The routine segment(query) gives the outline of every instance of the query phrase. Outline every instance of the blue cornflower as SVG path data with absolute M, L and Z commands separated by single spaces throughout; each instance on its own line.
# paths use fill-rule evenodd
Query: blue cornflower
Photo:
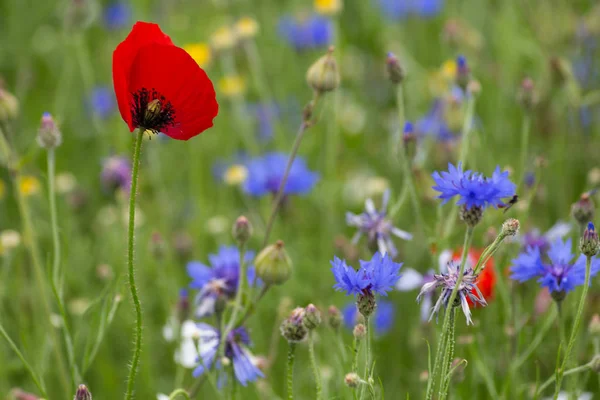
M 391 19 L 404 19 L 411 15 L 422 17 L 432 17 L 440 13 L 444 5 L 444 0 L 378 0 L 381 10 L 385 16 Z
M 210 254 L 208 257 L 211 267 L 197 261 L 192 261 L 187 264 L 187 271 L 192 280 L 190 284 L 190 288 L 200 290 L 195 299 L 196 307 L 196 316 L 199 318 L 213 314 L 215 310 L 215 304 L 219 298 L 231 299 L 234 298 L 237 291 L 239 279 L 239 251 L 237 247 L 233 246 L 221 246 L 217 254 Z M 254 269 L 250 264 L 247 269 L 248 275 L 248 282 L 250 285 L 254 284 L 255 278 Z M 244 254 L 246 263 L 250 263 L 254 258 L 254 252 L 249 251 Z
M 103 119 L 110 117 L 116 109 L 116 98 L 113 89 L 106 86 L 99 86 L 94 88 L 89 97 L 88 102 L 88 106 L 92 113 Z
M 572 229 L 572 225 L 570 223 L 559 221 L 546 232 L 542 234 L 540 230 L 536 228 L 529 231 L 518 237 L 519 242 L 523 245 L 523 249 L 532 248 L 538 248 L 543 252 L 547 251 L 551 243 L 568 235 Z
M 347 212 L 346 217 L 346 221 L 348 225 L 358 228 L 358 232 L 353 237 L 352 241 L 355 245 L 363 234 L 367 235 L 370 247 L 377 249 L 384 254 L 389 252 L 392 257 L 396 256 L 398 252 L 391 237 L 393 235 L 405 240 L 411 240 L 413 235 L 394 226 L 387 216 L 387 209 L 390 193 L 387 189 L 383 196 L 381 209 L 378 211 L 370 198 L 365 201 L 365 211 L 359 215 Z
M 129 27 L 132 19 L 132 10 L 130 5 L 125 3 L 118 2 L 109 5 L 104 9 L 103 18 L 104 23 L 107 29 L 112 30 L 123 29 L 121 28 Z
M 230 332 L 225 340 L 225 355 L 232 363 L 235 376 L 238 381 L 244 386 L 264 376 L 261 370 L 257 367 L 255 358 L 248 349 L 250 345 L 250 340 L 249 335 L 245 328 L 239 327 Z M 193 376 L 197 377 L 203 374 L 206 370 L 211 368 L 215 360 L 220 343 L 220 332 L 210 325 L 203 323 L 197 323 L 197 329 L 199 356 L 203 361 L 193 372 Z M 221 368 L 221 362 L 216 360 L 216 367 Z
M 373 315 L 373 324 L 376 335 L 382 335 L 388 332 L 392 328 L 394 323 L 395 309 L 393 303 L 386 301 L 379 301 Z M 360 320 L 360 315 L 356 303 L 350 303 L 343 308 L 342 312 L 344 324 L 351 330 Z
M 548 288 L 550 292 L 561 292 L 565 293 L 573 290 L 577 286 L 584 284 L 585 279 L 586 259 L 586 255 L 580 255 L 577 259 L 571 251 L 572 245 L 571 239 L 564 241 L 561 239 L 556 239 L 550 246 L 547 251 L 543 251 L 538 247 L 529 247 L 516 258 L 512 262 L 510 269 L 512 273 L 511 278 L 518 281 L 523 282 L 535 278 L 544 287 Z M 592 258 L 591 275 L 593 276 L 600 271 L 600 261 L 596 258 Z
M 445 112 L 446 102 L 442 99 L 435 99 L 431 108 L 425 116 L 416 121 L 415 130 L 419 136 L 430 136 L 442 142 L 454 140 L 458 134 L 451 129 L 448 124 L 445 117 Z
M 273 194 L 277 193 L 281 184 L 289 156 L 283 153 L 269 153 L 251 160 L 247 163 L 248 174 L 243 187 L 245 192 L 253 196 L 262 196 L 270 193 Z M 291 195 L 295 194 L 304 195 L 311 191 L 314 186 L 319 179 L 319 174 L 309 170 L 304 159 L 300 157 L 296 157 L 292 165 L 284 191 L 284 195 Z
M 331 44 L 333 37 L 333 24 L 331 20 L 325 17 L 318 15 L 312 15 L 304 19 L 300 19 L 290 16 L 283 17 L 279 22 L 279 32 L 297 51 L 325 47 Z
M 447 202 L 454 196 L 460 196 L 457 205 L 463 205 L 467 210 L 476 207 L 483 209 L 491 206 L 495 208 L 506 205 L 502 200 L 513 196 L 516 190 L 516 185 L 509 180 L 507 171 L 501 173 L 499 165 L 495 170 L 491 178 L 485 177 L 480 173 L 475 173 L 469 170 L 464 172 L 460 162 L 457 167 L 449 163 L 447 172 L 434 172 L 432 176 L 436 184 L 433 189 L 441 193 L 438 198 L 443 199 L 443 204 Z
M 383 296 L 387 296 L 387 291 L 392 289 L 400 277 L 399 273 L 402 263 L 395 263 L 389 255 L 376 252 L 370 261 L 360 261 L 360 268 L 355 270 L 347 265 L 345 261 L 336 257 L 331 261 L 332 269 L 336 283 L 333 287 L 339 291 L 345 291 L 347 295 L 368 295 L 379 294 Z

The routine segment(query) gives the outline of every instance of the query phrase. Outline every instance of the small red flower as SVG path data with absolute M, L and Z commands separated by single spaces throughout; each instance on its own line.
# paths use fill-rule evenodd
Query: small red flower
M 494 296 L 494 290 L 496 282 L 496 274 L 494 264 L 494 259 L 490 258 L 485 265 L 483 269 L 480 273 L 476 283 L 484 298 L 488 303 Z M 481 256 L 482 250 L 478 249 L 470 249 L 467 259 L 467 263 L 473 267 L 475 266 Z M 459 262 L 462 254 L 462 249 L 458 249 L 453 254 L 453 260 Z M 476 306 L 471 300 L 467 298 L 468 302 L 471 307 Z
M 213 120 L 219 110 L 213 85 L 206 74 L 186 51 L 174 45 L 169 37 L 163 33 L 157 24 L 137 22 L 125 40 L 118 45 L 113 54 L 113 75 L 114 87 L 121 116 L 131 131 L 139 127 L 158 133 L 162 132 L 174 139 L 187 140 L 199 134 L 213 125 Z

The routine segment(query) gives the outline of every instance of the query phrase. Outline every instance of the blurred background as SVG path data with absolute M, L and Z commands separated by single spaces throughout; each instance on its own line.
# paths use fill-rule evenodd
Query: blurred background
M 85 367 L 84 380 L 98 400 L 121 397 L 130 357 L 134 320 L 125 275 L 127 195 L 118 189 L 121 181 L 108 179 L 106 170 L 131 157 L 132 137 L 117 110 L 112 84 L 112 52 L 137 20 L 156 22 L 205 69 L 214 84 L 221 109 L 213 128 L 186 143 L 159 135 L 144 143 L 138 201 L 137 275 L 144 311 L 144 341 L 136 398 L 148 399 L 192 383 L 191 371 L 174 363 L 175 344 L 166 339 L 162 329 L 177 314 L 180 289 L 190 285 L 185 266 L 191 260 L 206 262 L 221 245 L 233 245 L 231 225 L 240 214 L 249 217 L 257 231 L 249 247 L 258 252 L 272 197 L 252 197 L 242 190 L 244 159 L 270 151 L 289 152 L 305 106 L 314 96 L 304 77 L 309 66 L 332 45 L 341 75 L 341 86 L 322 100 L 314 113 L 319 121 L 308 132 L 298 153 L 321 178 L 310 194 L 288 198 L 271 238 L 284 240 L 294 263 L 293 278 L 268 293 L 249 324 L 255 354 L 270 357 L 267 379 L 242 390 L 242 399 L 284 397 L 285 347 L 277 328 L 292 307 L 314 303 L 325 312 L 330 303 L 342 308 L 352 300 L 334 291 L 329 262 L 335 255 L 352 260 L 371 257 L 364 241 L 352 246 L 353 228 L 346 226 L 345 211 L 360 212 L 368 196 L 378 203 L 387 188 L 395 202 L 404 184 L 395 149 L 400 136 L 394 86 L 386 76 L 386 55 L 393 51 L 403 68 L 406 118 L 416 124 L 416 148 L 412 164 L 426 227 L 419 226 L 407 200 L 395 216 L 394 225 L 416 234 L 412 242 L 395 240 L 401 262 L 424 273 L 437 267 L 437 257 L 444 248 L 458 249 L 462 242 L 462 226 L 441 243 L 434 234 L 439 210 L 430 173 L 456 161 L 464 115 L 464 94 L 456 89 L 456 57 L 463 54 L 480 85 L 468 167 L 490 175 L 496 165 L 526 174 L 519 203 L 506 215 L 520 218 L 523 229 L 548 229 L 559 220 L 569 221 L 570 205 L 599 184 L 600 84 L 599 62 L 600 8 L 595 1 L 393 0 L 252 0 L 143 0 L 121 1 L 67 0 L 0 0 L 0 125 L 18 156 L 18 178 L 4 168 L 0 171 L 0 229 L 2 236 L 0 279 L 0 321 L 36 371 L 45 376 L 51 398 L 65 397 L 65 380 L 55 363 L 49 330 L 60 330 L 60 318 L 43 313 L 16 197 L 27 202 L 43 264 L 49 266 L 52 252 L 44 152 L 35 141 L 42 113 L 50 111 L 63 134 L 63 143 L 57 150 L 57 192 L 65 302 L 75 341 L 75 354 Z M 551 334 L 507 390 L 504 386 L 511 342 L 528 343 L 542 324 L 538 286 L 508 283 L 504 271 L 520 247 L 515 242 L 495 256 L 495 272 L 504 283 L 506 296 L 492 297 L 487 308 L 474 310 L 475 327 L 457 324 L 457 356 L 469 359 L 469 365 L 454 384 L 457 399 L 487 399 L 504 392 L 504 398 L 527 398 L 538 373 L 545 378 L 553 372 L 558 338 Z M 386 328 L 375 339 L 376 367 L 388 399 L 418 398 L 423 394 L 428 342 L 434 343 L 438 326 L 421 322 L 415 291 L 396 292 L 388 297 L 392 307 Z M 351 398 L 351 391 L 342 384 L 349 366 L 340 363 L 339 341 L 330 329 L 324 326 L 316 344 L 328 398 Z M 3 341 L 0 345 L 0 398 L 16 399 L 15 387 L 35 394 L 35 386 L 18 358 Z M 296 370 L 298 398 L 313 399 L 313 385 L 306 351 L 300 351 Z M 480 248 L 489 243 L 505 215 L 490 212 L 477 229 L 474 245 Z M 530 143 L 523 170 L 520 165 L 524 118 L 530 120 Z M 599 393 L 599 382 L 593 377 L 577 381 L 578 387 Z M 510 311 L 516 302 L 524 319 L 515 322 Z M 342 337 L 346 346 L 352 343 L 351 330 L 343 328 Z M 597 280 L 592 293 L 596 311 L 600 300 Z M 214 398 L 214 390 L 204 384 L 205 398 Z M 585 357 L 587 343 L 576 353 Z

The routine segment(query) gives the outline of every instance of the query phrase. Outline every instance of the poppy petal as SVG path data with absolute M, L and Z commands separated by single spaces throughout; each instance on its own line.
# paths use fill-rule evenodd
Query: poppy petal
M 125 122 L 129 125 L 130 131 L 135 129 L 132 123 L 131 107 L 130 103 L 131 95 L 129 91 L 129 87 L 128 80 L 130 76 L 130 71 L 134 61 L 141 48 L 154 43 L 174 46 L 169 36 L 162 32 L 160 28 L 157 24 L 142 22 L 138 22 L 133 26 L 132 30 L 125 40 L 118 45 L 113 54 L 113 78 L 114 88 L 120 113 Z
M 170 102 L 175 111 L 174 124 L 162 129 L 163 133 L 175 139 L 182 140 L 187 140 L 212 126 L 214 117 L 218 114 L 218 105 L 214 88 L 212 83 L 206 74 L 191 57 L 186 51 L 178 47 L 154 43 L 143 47 L 138 52 L 129 72 L 128 96 L 130 100 L 133 93 L 137 93 L 140 89 L 154 90 Z

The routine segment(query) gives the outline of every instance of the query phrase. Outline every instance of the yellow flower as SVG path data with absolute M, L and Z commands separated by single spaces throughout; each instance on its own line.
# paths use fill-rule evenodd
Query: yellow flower
M 435 96 L 443 95 L 449 91 L 456 79 L 457 71 L 457 66 L 455 60 L 446 60 L 441 66 L 438 70 L 434 72 L 430 78 L 430 89 Z
M 314 7 L 317 13 L 324 15 L 329 15 L 329 16 L 337 14 L 342 10 L 343 4 L 342 0 L 314 0 Z
M 235 29 L 239 37 L 243 39 L 249 39 L 255 37 L 258 32 L 259 28 L 258 22 L 254 19 L 250 17 L 243 17 L 238 20 L 236 24 Z
M 6 193 L 6 186 L 3 180 L 0 180 L 0 199 L 1 201 L 4 197 Z
M 220 89 L 220 93 L 228 97 L 231 97 L 240 95 L 245 92 L 246 86 L 245 79 L 239 76 L 235 75 L 233 76 L 228 76 L 220 79 L 218 83 Z
M 233 48 L 236 44 L 237 40 L 236 32 L 228 26 L 223 26 L 216 30 L 211 36 L 210 40 L 211 44 L 216 51 L 225 50 Z
M 184 45 L 184 50 L 196 61 L 201 68 L 205 68 L 210 62 L 212 58 L 211 50 L 209 45 L 205 43 L 195 43 L 191 44 Z
M 40 182 L 36 177 L 32 176 L 22 176 L 18 178 L 18 188 L 22 195 L 26 196 L 31 196 L 39 193 L 40 189 Z
M 234 164 L 229 167 L 225 172 L 223 176 L 224 182 L 229 185 L 239 185 L 243 183 L 246 179 L 248 175 L 248 170 L 244 165 L 238 164 Z

